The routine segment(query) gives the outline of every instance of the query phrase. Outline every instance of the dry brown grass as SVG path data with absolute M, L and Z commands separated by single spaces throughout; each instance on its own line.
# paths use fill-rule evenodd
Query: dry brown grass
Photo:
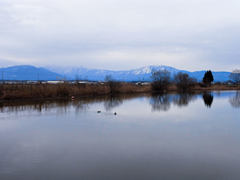
M 61 84 L 4 84 L 0 85 L 0 99 L 10 100 L 11 99 L 31 99 L 36 98 L 34 99 L 49 98 L 65 98 L 75 96 L 73 97 L 88 96 L 94 96 L 110 94 L 111 93 L 111 89 L 108 84 L 93 83 L 85 84 L 76 84 L 65 83 Z M 116 91 L 115 89 L 116 93 L 134 93 L 149 92 L 150 90 L 150 86 L 140 86 L 130 83 L 119 83 L 118 89 Z
M 61 84 L 0 84 L 0 99 L 4 100 L 25 99 L 33 99 L 56 98 L 67 98 L 72 96 L 76 97 L 89 96 L 93 96 L 106 95 L 112 93 L 111 87 L 107 84 L 94 83 L 90 84 L 76 84 L 65 83 Z M 116 94 L 133 93 L 147 93 L 152 92 L 151 86 L 150 84 L 144 85 L 137 85 L 133 83 L 119 83 L 116 89 L 114 90 Z M 240 86 L 218 85 L 213 85 L 209 87 L 203 87 L 198 84 L 191 88 L 194 91 L 206 91 L 217 90 L 215 91 L 224 90 L 240 90 Z M 177 92 L 177 88 L 175 84 L 171 84 L 168 88 L 168 92 Z
M 199 84 L 196 84 L 189 89 L 189 90 L 194 92 L 197 91 L 195 92 L 204 91 L 217 91 L 234 90 L 240 90 L 240 86 L 234 85 L 218 84 L 216 84 L 209 86 L 204 87 Z M 178 89 L 176 85 L 174 84 L 170 84 L 168 87 L 167 93 L 168 92 L 178 92 Z
M 151 88 L 150 84 L 148 85 L 137 85 L 133 83 L 121 83 L 121 86 L 119 88 L 119 92 L 122 93 L 142 93 L 151 92 Z
M 20 99 L 41 98 L 58 98 L 75 96 L 94 95 L 101 95 L 109 93 L 109 89 L 108 86 L 104 85 L 96 84 L 71 84 L 65 83 L 63 84 L 7 84 L 1 85 L 0 90 L 0 95 L 1 95 L 0 99 Z
M 205 90 L 214 91 L 219 91 L 223 90 L 221 91 L 228 90 L 240 90 L 240 86 L 234 85 L 217 84 L 212 85 L 208 87 L 202 87 L 198 84 L 199 85 L 195 85 L 193 89 L 194 90 L 207 91 Z

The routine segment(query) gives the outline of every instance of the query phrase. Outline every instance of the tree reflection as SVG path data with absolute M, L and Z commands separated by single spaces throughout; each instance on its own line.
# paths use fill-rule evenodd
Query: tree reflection
M 136 98 L 143 95 L 136 94 L 132 94 L 130 95 L 107 96 L 91 97 L 87 97 L 77 98 L 73 101 L 72 99 L 52 100 L 42 100 L 36 101 L 30 100 L 22 101 L 4 101 L 0 102 L 0 112 L 4 113 L 8 112 L 35 111 L 42 113 L 49 111 L 58 111 L 59 113 L 63 112 L 63 113 L 69 110 L 73 109 L 77 112 L 75 113 L 87 111 L 90 107 L 91 104 L 98 103 L 104 103 L 104 106 L 107 111 L 109 111 L 114 108 L 122 104 L 124 100 L 135 98 Z
M 73 104 L 72 104 L 75 109 L 76 113 L 82 112 L 83 110 L 83 112 L 87 110 L 88 109 L 89 109 L 88 103 L 87 103 L 82 100 L 77 100 L 79 101 L 73 101 Z
M 229 101 L 232 107 L 236 108 L 240 108 L 240 91 L 237 91 L 234 97 L 230 98 Z
M 155 111 L 168 111 L 170 108 L 170 96 L 167 94 L 161 94 L 157 95 L 152 95 L 151 100 L 150 98 L 150 103 L 152 107 L 152 110 Z
M 121 105 L 123 103 L 123 99 L 121 97 L 115 96 L 111 96 L 104 101 L 104 106 L 106 111 L 109 111 L 116 107 Z
M 65 111 L 67 106 L 71 105 L 71 101 L 61 100 L 57 101 L 29 101 L 23 102 L 25 101 L 9 102 L 2 102 L 0 105 L 0 112 L 15 112 L 28 111 L 32 111 L 32 110 L 40 112 L 47 111 L 57 107 L 63 111 Z
M 173 103 L 180 107 L 185 106 L 186 106 L 190 103 L 189 102 L 194 100 L 195 98 L 196 100 L 196 95 L 192 94 L 185 93 L 183 94 L 179 94 L 174 96 L 173 99 Z
M 211 93 L 205 93 L 202 95 L 204 102 L 205 106 L 209 107 L 210 108 L 213 102 L 214 97 L 213 96 Z

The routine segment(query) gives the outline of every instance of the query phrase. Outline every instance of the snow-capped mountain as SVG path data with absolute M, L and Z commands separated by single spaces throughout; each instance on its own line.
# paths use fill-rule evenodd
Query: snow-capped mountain
M 82 67 L 67 68 L 63 67 L 56 67 L 40 68 L 32 66 L 24 65 L 26 66 L 15 66 L 4 68 L 0 68 L 0 79 L 9 80 L 58 80 L 60 79 L 77 80 L 103 81 L 108 74 L 115 80 L 122 81 L 151 81 L 151 75 L 153 71 L 166 70 L 170 72 L 172 77 L 179 72 L 187 73 L 190 76 L 195 78 L 199 81 L 201 81 L 204 75 L 205 71 L 198 71 L 192 72 L 181 70 L 168 66 L 147 66 L 135 69 L 130 70 L 118 71 L 105 70 L 97 69 L 89 69 Z M 229 80 L 229 72 L 213 72 L 213 77 L 214 75 L 215 82 L 220 81 L 221 82 Z
M 192 72 L 184 70 L 180 70 L 169 66 L 159 65 L 161 66 L 156 66 L 150 65 L 152 66 L 147 66 L 135 69 L 130 70 L 118 71 L 105 70 L 95 69 L 89 69 L 81 67 L 79 68 L 73 67 L 75 68 L 48 68 L 51 70 L 57 73 L 61 74 L 65 77 L 70 80 L 80 79 L 84 80 L 99 81 L 103 81 L 107 75 L 110 75 L 114 80 L 123 81 L 151 81 L 151 73 L 154 71 L 162 70 L 166 70 L 170 72 L 172 77 L 179 72 L 187 73 L 190 76 L 197 79 L 199 81 L 201 81 L 204 75 L 205 71 L 198 71 Z M 214 78 L 215 78 L 215 82 L 220 81 L 225 81 L 229 80 L 229 72 L 213 72 Z
M 97 81 L 103 81 L 107 75 L 110 75 L 114 80 L 125 81 L 150 81 L 151 79 L 151 75 L 152 71 L 161 70 L 166 70 L 170 72 L 172 73 L 170 74 L 175 74 L 180 71 L 176 69 L 168 66 L 145 66 L 147 67 L 143 67 L 135 69 L 130 70 L 118 71 L 107 70 L 93 69 L 89 69 L 81 67 L 79 68 L 73 67 L 75 68 L 60 68 L 52 67 L 48 68 L 48 69 L 57 73 L 60 73 L 66 77 L 70 80 L 75 80 L 76 78 Z

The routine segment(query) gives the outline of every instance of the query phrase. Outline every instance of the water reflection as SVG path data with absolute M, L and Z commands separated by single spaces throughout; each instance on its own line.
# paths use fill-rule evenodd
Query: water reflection
M 170 95 L 168 94 L 153 94 L 151 98 L 150 99 L 150 103 L 152 107 L 152 111 L 167 111 L 169 110 L 171 105 L 170 102 Z
M 89 107 L 88 103 L 83 102 L 85 101 L 79 100 L 78 101 L 74 101 L 72 102 L 73 108 L 74 106 L 77 113 L 80 112 L 86 111 L 90 108 Z
M 0 102 L 0 112 L 3 113 L 11 112 L 32 111 L 36 111 L 40 113 L 46 111 L 50 111 L 53 109 L 57 109 L 59 113 L 60 112 L 65 112 L 69 109 L 67 108 L 72 108 L 77 112 L 81 112 L 86 111 L 89 109 L 89 105 L 92 104 L 99 103 L 103 103 L 104 107 L 106 111 L 110 111 L 114 108 L 118 107 L 122 104 L 124 100 L 133 99 L 133 98 L 145 96 L 147 97 L 150 95 L 144 94 L 129 94 L 127 95 L 109 96 L 89 97 L 85 97 L 78 99 L 73 100 L 69 99 L 59 100 L 54 100 L 26 101 L 10 101 Z
M 202 179 L 206 180 L 213 179 L 221 180 L 232 179 L 240 179 L 240 154 L 240 125 L 238 109 L 231 108 L 230 103 L 236 107 L 240 107 L 240 92 L 225 92 L 218 95 L 214 92 L 207 94 L 163 94 L 153 95 L 149 94 L 96 97 L 71 100 L 28 102 L 0 102 L 0 129 L 0 180 L 9 179 L 13 180 L 52 179 L 62 180 L 71 179 L 82 179 L 97 180 L 102 179 L 127 180 L 136 179 L 140 180 L 159 179 L 169 180 L 176 179 L 190 180 L 195 179 Z M 112 110 L 116 107 L 117 117 L 110 113 L 97 113 L 97 110 L 105 111 Z M 215 106 L 206 111 L 204 103 L 208 106 Z M 67 113 L 58 114 L 59 110 Z M 154 109 L 157 113 L 151 113 Z M 51 111 L 49 114 L 44 111 Z M 17 111 L 25 111 L 20 113 Z M 78 114 L 74 112 L 82 112 Z
M 173 97 L 173 103 L 180 107 L 184 106 L 188 106 L 190 102 L 196 99 L 198 97 L 194 94 L 189 94 L 186 93 L 182 94 L 178 94 Z
M 24 111 L 28 111 L 32 110 L 40 112 L 45 111 L 46 111 L 55 107 L 57 107 L 61 109 L 65 109 L 68 105 L 69 106 L 71 102 L 70 101 L 66 101 L 60 100 L 62 101 L 24 101 L 8 102 L 4 102 L 0 103 L 0 112 L 15 112 Z
M 240 108 L 240 91 L 237 91 L 235 94 L 235 96 L 230 98 L 229 101 L 232 107 L 236 108 Z
M 109 111 L 116 107 L 121 105 L 123 102 L 123 97 L 119 96 L 111 96 L 104 101 L 104 106 L 106 111 Z
M 150 99 L 150 104 L 152 107 L 152 111 L 167 111 L 171 108 L 171 104 L 174 104 L 178 106 L 179 107 L 188 106 L 190 102 L 196 99 L 197 97 L 197 95 L 193 94 L 189 94 L 185 93 L 183 94 L 154 94 Z
M 213 102 L 214 97 L 213 96 L 211 93 L 205 93 L 202 95 L 204 102 L 205 106 L 206 106 L 210 108 L 211 108 L 211 106 Z
M 64 113 L 71 109 L 75 110 L 76 113 L 89 111 L 90 107 L 88 106 L 95 104 L 102 104 L 105 111 L 109 111 L 120 106 L 124 104 L 124 101 L 138 98 L 142 98 L 146 99 L 149 104 L 152 111 L 166 111 L 170 110 L 172 104 L 178 107 L 182 107 L 189 106 L 191 102 L 195 101 L 196 99 L 201 98 L 203 101 L 206 107 L 211 108 L 214 100 L 214 96 L 217 98 L 224 97 L 228 98 L 230 103 L 232 107 L 236 108 L 240 108 L 240 91 L 236 92 L 227 92 L 223 93 L 215 92 L 210 92 L 202 94 L 186 94 L 188 93 L 182 94 L 133 94 L 112 96 L 89 97 L 73 100 L 75 101 L 69 100 L 59 100 L 51 101 L 53 100 L 41 101 L 12 101 L 0 102 L 0 113 L 15 112 L 28 112 L 35 111 L 39 113 L 50 111 L 54 109 L 59 113 Z

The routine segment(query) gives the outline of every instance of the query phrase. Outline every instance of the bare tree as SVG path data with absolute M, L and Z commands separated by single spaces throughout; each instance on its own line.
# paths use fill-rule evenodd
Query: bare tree
M 104 79 L 105 82 L 113 81 L 113 79 L 111 75 L 106 75 Z
M 174 80 L 178 88 L 178 90 L 183 92 L 186 91 L 190 90 L 194 85 L 197 82 L 196 79 L 189 77 L 189 75 L 185 73 L 180 72 L 178 73 L 174 76 Z
M 231 74 L 229 76 L 230 79 L 235 83 L 239 84 L 240 82 L 240 69 L 235 69 L 237 70 L 233 70 Z
M 75 76 L 75 83 L 78 84 L 80 80 L 79 76 L 78 75 L 77 73 Z
M 111 75 L 106 75 L 105 80 L 105 81 L 109 87 L 110 91 L 111 94 L 115 94 L 119 92 L 119 88 L 121 87 L 121 83 L 113 79 Z
M 152 84 L 152 89 L 155 91 L 162 91 L 167 90 L 168 86 L 170 83 L 170 72 L 166 70 L 160 70 L 156 71 L 152 71 L 152 75 L 151 77 L 153 81 Z

